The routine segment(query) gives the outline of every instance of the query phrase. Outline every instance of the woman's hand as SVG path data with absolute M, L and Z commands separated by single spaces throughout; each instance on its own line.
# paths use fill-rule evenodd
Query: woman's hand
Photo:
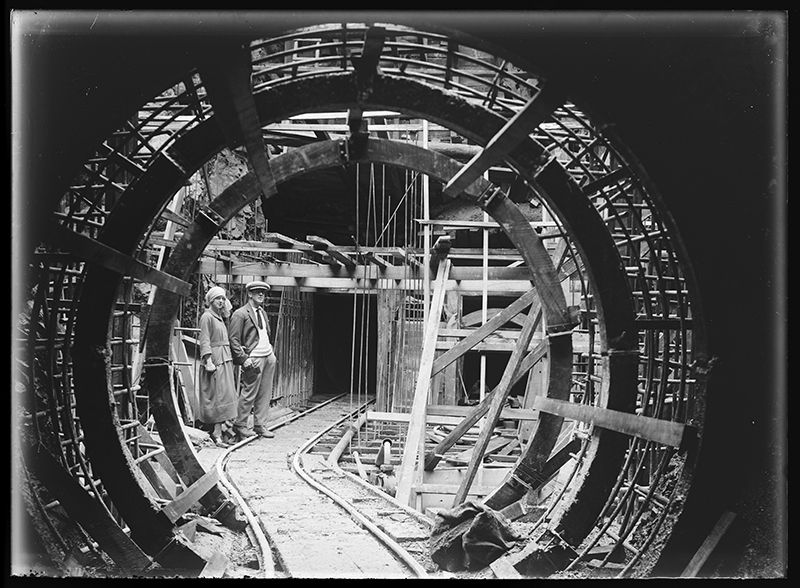
M 210 373 L 214 372 L 218 369 L 210 358 L 204 363 L 204 367 L 206 371 L 206 372 Z

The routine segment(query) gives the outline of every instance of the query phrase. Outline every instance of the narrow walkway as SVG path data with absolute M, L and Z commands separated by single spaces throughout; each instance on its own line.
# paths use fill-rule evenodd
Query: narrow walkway
M 296 451 L 308 440 L 349 412 L 348 403 L 335 402 L 276 430 L 274 439 L 259 439 L 245 445 L 232 453 L 227 463 L 227 473 L 254 513 L 261 521 L 274 550 L 276 569 L 293 578 L 409 578 L 414 576 L 391 552 L 328 497 L 313 488 L 292 471 L 291 464 Z

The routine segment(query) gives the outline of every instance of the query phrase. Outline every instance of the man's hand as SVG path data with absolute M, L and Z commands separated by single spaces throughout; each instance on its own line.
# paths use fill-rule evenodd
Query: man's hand
M 260 373 L 260 369 L 258 360 L 253 358 L 249 358 L 244 361 L 243 367 L 247 370 L 253 370 Z

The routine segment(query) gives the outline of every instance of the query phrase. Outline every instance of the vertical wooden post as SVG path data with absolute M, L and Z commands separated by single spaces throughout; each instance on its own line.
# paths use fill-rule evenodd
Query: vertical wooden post
M 426 222 L 423 227 L 424 238 L 423 239 L 424 265 L 423 269 L 424 297 L 423 295 L 424 320 L 427 321 L 429 316 L 430 302 L 430 292 L 428 286 L 430 283 L 431 229 L 430 224 Z M 422 192 L 423 220 L 428 221 L 430 217 L 429 194 L 429 176 L 422 174 Z M 423 118 L 422 125 L 422 148 L 427 149 L 429 136 L 428 120 Z
M 376 411 L 391 411 L 391 390 L 390 386 L 392 369 L 392 336 L 394 328 L 392 324 L 393 316 L 392 310 L 394 305 L 393 301 L 395 294 L 393 290 L 384 287 L 384 280 L 379 280 L 380 287 L 377 292 L 377 316 L 378 326 L 376 388 Z
M 445 259 L 439 263 L 430 312 L 426 326 L 422 353 L 404 450 L 398 480 L 398 485 L 396 495 L 397 500 L 404 504 L 410 504 L 412 497 L 412 487 L 415 476 L 415 467 L 421 450 L 424 450 L 424 433 L 426 417 L 426 407 L 434 355 L 445 291 L 451 266 L 450 259 Z
M 446 367 L 443 374 L 443 394 L 442 403 L 446 405 L 456 405 L 458 397 L 458 386 L 459 378 L 464 360 L 460 359 Z M 447 328 L 458 328 L 460 324 L 462 304 L 462 296 L 456 292 L 447 292 L 445 302 L 445 315 Z
M 183 386 L 183 390 L 177 392 L 184 397 L 184 401 L 186 412 L 186 417 L 192 425 L 199 408 L 198 392 L 195 386 L 193 369 L 193 365 L 189 365 L 189 358 L 182 337 L 181 332 L 173 330 L 171 337 L 171 359 L 177 366 Z M 176 319 L 175 326 L 180 327 L 179 323 Z

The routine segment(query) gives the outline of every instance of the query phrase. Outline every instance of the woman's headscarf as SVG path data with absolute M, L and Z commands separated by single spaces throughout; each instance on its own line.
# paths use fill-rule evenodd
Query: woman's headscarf
M 208 290 L 205 296 L 205 302 L 208 307 L 211 303 L 216 297 L 223 296 L 227 299 L 225 290 L 221 287 L 215 286 Z

